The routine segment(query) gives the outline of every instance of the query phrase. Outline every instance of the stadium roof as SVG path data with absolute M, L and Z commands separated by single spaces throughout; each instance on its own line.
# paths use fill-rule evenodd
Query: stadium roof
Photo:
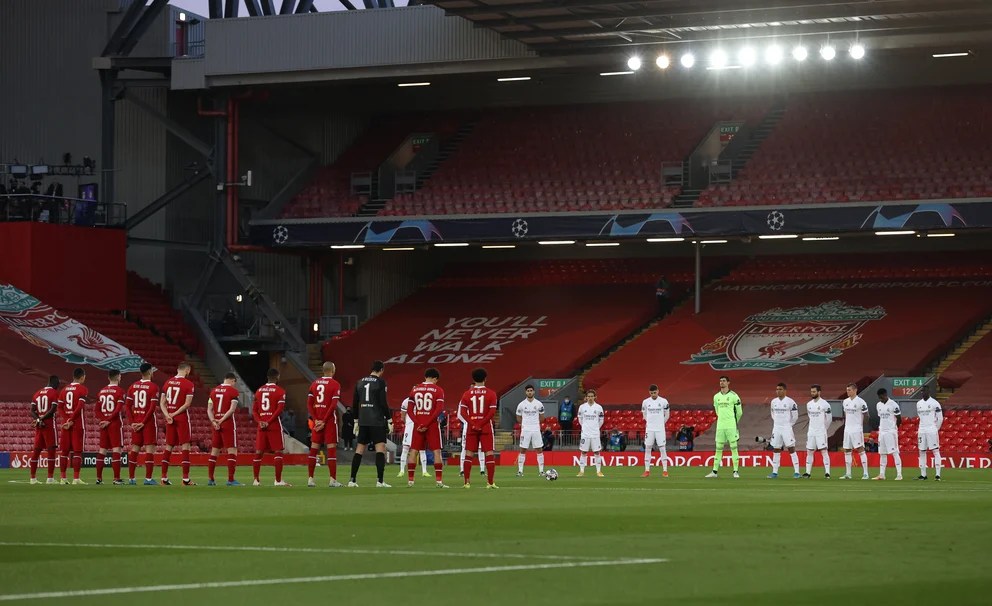
M 800 0 L 769 0 L 745 3 L 738 0 L 654 0 L 639 2 L 620 2 L 612 0 L 430 0 L 424 4 L 432 4 L 445 10 L 447 14 L 464 17 L 475 24 L 524 43 L 542 55 L 559 55 L 621 52 L 632 48 L 740 39 L 870 35 L 872 48 L 896 48 L 929 45 L 936 47 L 964 41 L 992 41 L 992 3 L 987 0 L 866 0 L 843 2 Z

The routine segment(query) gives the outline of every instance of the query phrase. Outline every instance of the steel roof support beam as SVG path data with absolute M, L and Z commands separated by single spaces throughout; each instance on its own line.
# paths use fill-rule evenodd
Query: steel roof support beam
M 619 21 L 616 27 L 602 26 L 560 27 L 537 28 L 530 31 L 520 31 L 500 32 L 507 36 L 519 39 L 546 36 L 575 36 L 601 34 L 621 34 L 689 27 L 703 27 L 744 23 L 757 24 L 772 22 L 827 19 L 833 18 L 882 16 L 893 13 L 885 10 L 886 0 L 853 8 L 831 5 L 799 9 L 761 9 L 737 14 L 730 20 L 723 14 L 708 14 L 696 16 L 659 14 L 634 17 L 614 17 L 610 19 Z M 913 2 L 904 7 L 915 13 L 939 15 L 948 11 L 974 9 L 974 3 L 967 0 L 946 0 L 938 4 L 931 2 Z M 655 18 L 655 23 L 638 23 L 631 20 Z M 521 21 L 520 25 L 529 24 Z
M 300 0 L 299 4 L 296 9 L 295 14 L 302 14 L 309 13 L 313 7 L 313 0 Z
M 237 18 L 239 15 L 240 4 L 240 0 L 225 0 L 225 7 L 224 18 Z
M 293 14 L 296 4 L 296 0 L 283 0 L 279 13 L 280 15 L 284 15 Z
M 119 24 L 112 34 L 110 39 L 104 48 L 100 56 L 105 56 L 118 54 L 120 47 L 126 36 L 131 30 L 140 17 L 146 5 L 147 0 L 135 0 L 128 8 Z
M 262 15 L 262 11 L 258 0 L 245 0 L 246 7 L 248 12 L 249 16 L 253 17 L 257 17 Z
M 277 14 L 276 11 L 273 0 L 261 0 L 261 5 L 262 15 L 269 16 Z
M 122 42 L 119 52 L 114 54 L 127 55 L 131 53 L 144 34 L 165 8 L 168 4 L 168 0 L 154 0 L 151 4 L 143 13 L 134 26 Z
M 125 225 L 126 230 L 130 231 L 183 195 L 198 184 L 204 180 L 210 175 L 210 171 L 206 168 L 198 168 L 193 174 L 137 212 L 126 220 Z
M 640 17 L 656 17 L 716 14 L 722 15 L 730 22 L 742 22 L 741 15 L 757 11 L 794 11 L 805 8 L 820 8 L 832 6 L 845 7 L 849 10 L 861 5 L 874 5 L 876 14 L 887 11 L 877 8 L 884 5 L 893 6 L 892 12 L 901 12 L 898 5 L 908 5 L 907 0 L 857 0 L 850 2 L 815 3 L 808 0 L 780 0 L 756 6 L 728 8 L 726 0 L 700 0 L 689 4 L 677 7 L 647 6 L 631 9 L 608 11 L 595 11 L 567 14 L 511 17 L 495 19 L 478 19 L 473 21 L 480 26 L 490 28 L 526 24 L 543 24 L 602 19 L 618 19 Z M 500 11 L 512 13 L 512 9 L 500 7 Z

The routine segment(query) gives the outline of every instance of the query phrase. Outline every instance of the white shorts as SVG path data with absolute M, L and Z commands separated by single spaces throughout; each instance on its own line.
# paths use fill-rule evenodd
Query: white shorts
M 650 430 L 646 432 L 644 442 L 645 452 L 650 452 L 655 446 L 660 450 L 666 450 L 666 432 L 663 430 Z
M 770 442 L 771 446 L 775 449 L 790 448 L 794 448 L 796 442 L 793 428 L 789 427 L 783 428 L 773 428 L 772 437 Z
M 823 450 L 827 449 L 827 438 L 826 434 L 808 434 L 807 439 L 807 450 Z
M 897 431 L 880 431 L 878 435 L 878 444 L 879 448 L 878 452 L 882 455 L 899 454 L 898 433 Z
M 939 449 L 939 436 L 937 430 L 918 431 L 918 448 L 922 451 Z
M 864 447 L 864 435 L 862 432 L 852 433 L 845 432 L 843 436 L 843 449 L 848 450 L 852 450 Z
M 410 447 L 412 443 L 412 439 L 414 430 L 414 423 L 408 420 L 407 421 L 404 428 L 404 433 L 402 441 L 402 446 L 406 447 Z
M 579 450 L 584 453 L 589 451 L 598 452 L 602 451 L 601 436 L 589 437 L 582 436 L 580 440 Z
M 528 431 L 526 432 L 522 432 L 520 437 L 519 446 L 522 449 L 528 448 L 539 449 L 543 449 L 543 439 L 540 432 L 532 431 Z

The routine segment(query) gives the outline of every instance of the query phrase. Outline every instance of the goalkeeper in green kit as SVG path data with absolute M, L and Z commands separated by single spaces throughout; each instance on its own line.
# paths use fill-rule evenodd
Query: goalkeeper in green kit
M 730 389 L 730 379 L 726 376 L 720 376 L 720 391 L 714 395 L 713 401 L 717 417 L 714 460 L 712 471 L 704 477 L 709 478 L 718 478 L 718 470 L 722 459 L 724 444 L 729 443 L 731 452 L 734 478 L 739 478 L 739 462 L 738 447 L 739 433 L 737 425 L 742 416 L 742 404 L 738 395 Z

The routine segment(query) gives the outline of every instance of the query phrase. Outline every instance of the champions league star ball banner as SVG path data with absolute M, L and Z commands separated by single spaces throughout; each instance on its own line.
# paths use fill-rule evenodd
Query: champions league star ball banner
M 945 454 L 942 458 L 944 468 L 959 469 L 992 469 L 992 453 Z M 668 456 L 669 467 L 691 467 L 712 468 L 714 457 L 714 451 L 669 451 Z M 644 467 L 644 452 L 602 452 L 606 467 Z M 577 467 L 580 453 L 576 451 L 545 451 L 545 467 Z M 772 467 L 772 451 L 740 451 L 740 468 Z M 829 452 L 832 475 L 842 475 L 845 463 L 843 452 Z M 518 451 L 501 451 L 499 459 L 500 466 L 517 466 Z M 905 467 L 915 469 L 915 453 L 903 452 Z M 783 453 L 781 473 L 789 472 L 792 468 L 788 453 Z M 879 464 L 879 454 L 868 453 L 869 468 L 877 468 Z M 817 452 L 814 459 L 814 473 L 822 473 L 822 460 Z M 730 467 L 732 463 L 729 453 L 723 453 L 721 469 Z M 802 450 L 799 454 L 801 472 L 805 471 L 806 452 Z M 536 454 L 527 454 L 527 465 L 536 465 Z M 652 460 L 652 467 L 661 465 L 660 456 L 655 453 Z M 860 461 L 855 457 L 854 468 L 860 470 Z M 453 457 L 454 464 L 458 465 L 458 457 Z M 894 465 L 890 465 L 890 471 L 894 475 Z M 910 461 L 904 457 L 914 455 Z
M 393 245 L 451 241 L 521 241 L 560 238 L 576 239 L 675 236 L 688 238 L 697 237 L 818 233 L 909 229 L 992 228 L 992 201 L 969 202 L 935 202 L 907 204 L 763 207 L 743 210 L 703 209 L 652 212 L 527 214 L 518 216 L 504 214 L 408 219 L 386 218 L 368 219 L 295 219 L 254 221 L 250 228 L 251 243 L 276 248 L 323 246 L 337 244 Z

